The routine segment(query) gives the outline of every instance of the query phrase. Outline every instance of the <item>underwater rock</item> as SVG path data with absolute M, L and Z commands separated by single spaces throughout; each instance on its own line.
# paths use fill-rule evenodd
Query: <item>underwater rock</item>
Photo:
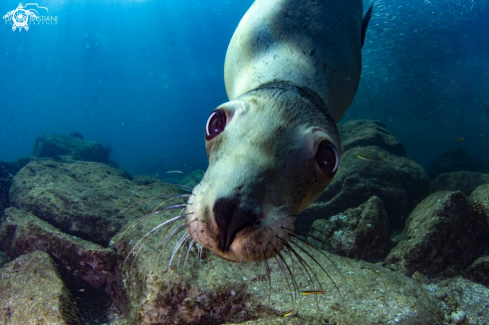
M 486 219 L 489 225 L 489 184 L 486 184 L 479 186 L 475 189 L 474 189 L 469 197 L 474 213 L 480 214 L 481 215 L 485 215 Z
M 309 227 L 315 219 L 326 219 L 334 215 L 341 213 L 347 209 L 356 207 L 365 202 L 372 196 L 378 196 L 383 202 L 388 216 L 390 229 L 402 229 L 409 212 L 430 193 L 430 180 L 421 166 L 415 162 L 404 157 L 398 156 L 376 146 L 358 147 L 348 150 L 342 155 L 337 173 L 330 184 L 314 203 L 304 210 L 298 217 L 298 222 Z M 375 159 L 375 161 L 370 161 L 359 158 L 359 155 Z
M 36 140 L 32 155 L 40 158 L 49 157 L 57 161 L 70 163 L 76 161 L 90 161 L 108 164 L 108 153 L 105 147 L 101 143 L 90 141 L 85 141 L 77 137 L 55 134 L 47 134 L 36 137 Z
M 35 325 L 42 324 L 75 325 L 81 324 L 78 310 L 68 290 L 60 278 L 59 274 L 51 258 L 47 253 L 37 251 L 22 256 L 5 265 L 0 270 L 0 325 Z
M 379 121 L 363 120 L 355 120 L 338 124 L 338 130 L 340 134 L 341 142 L 342 146 L 345 151 L 355 147 L 377 146 L 396 155 L 406 157 L 406 152 L 404 146 L 399 140 L 388 132 L 385 124 Z
M 468 267 L 464 275 L 464 276 L 470 280 L 484 285 L 489 287 L 489 255 L 481 256 Z
M 162 181 L 158 178 L 152 177 L 145 175 L 137 175 L 133 177 L 133 181 L 136 185 L 141 186 L 149 185 L 157 182 L 161 182 Z
M 376 196 L 372 196 L 368 201 L 356 208 L 351 208 L 340 214 L 333 216 L 327 220 L 321 219 L 314 222 L 309 236 L 308 241 L 321 249 L 331 248 L 333 252 L 337 254 L 361 259 L 367 261 L 373 262 L 383 260 L 389 252 L 391 242 L 387 214 L 385 210 L 383 202 Z
M 11 258 L 15 258 L 21 255 L 37 250 L 47 252 L 70 273 L 97 288 L 106 282 L 108 274 L 112 273 L 115 265 L 116 256 L 112 250 L 64 233 L 33 215 L 23 210 L 15 208 L 10 208 L 5 210 L 5 214 L 3 218 L 0 230 L 0 242 Z
M 489 227 L 484 217 L 474 213 L 467 199 L 459 192 L 440 191 L 432 194 L 420 203 L 409 216 L 399 242 L 397 246 L 393 248 L 386 259 L 387 263 L 394 264 L 403 272 L 410 276 L 417 270 L 429 276 L 440 272 L 447 267 L 457 270 L 461 270 L 465 268 L 484 252 L 488 245 L 486 237 L 489 232 Z
M 445 173 L 438 176 L 431 184 L 431 193 L 442 190 L 455 191 L 459 191 L 467 197 L 471 194 L 474 189 L 480 185 L 489 184 L 489 174 L 479 173 L 480 172 L 460 171 L 457 172 Z
M 429 173 L 430 177 L 434 179 L 438 176 L 443 173 L 447 173 L 464 170 L 465 171 L 471 171 L 483 173 L 489 173 L 489 163 L 477 157 L 472 156 L 467 153 L 463 148 L 457 148 L 446 152 L 440 155 L 435 159 L 431 165 Z
M 437 296 L 443 297 L 443 299 L 438 299 L 437 303 L 439 307 L 445 314 L 445 322 L 442 324 L 451 323 L 447 320 L 454 320 L 451 316 L 455 314 L 465 315 L 465 321 L 461 324 L 479 325 L 486 324 L 489 319 L 489 309 L 486 307 L 489 306 L 489 288 L 480 284 L 474 283 L 457 275 L 456 277 L 440 280 L 424 286 L 427 291 L 433 293 Z
M 181 235 L 169 241 L 157 233 L 144 239 L 144 245 L 134 247 L 135 243 L 151 230 L 172 216 L 168 213 L 162 213 L 128 230 L 113 244 L 120 254 L 114 277 L 110 279 L 107 288 L 115 303 L 128 317 L 128 324 L 209 324 L 234 323 L 250 321 L 246 324 L 280 324 L 284 320 L 288 324 L 437 324 L 443 320 L 443 314 L 437 306 L 436 298 L 423 289 L 420 284 L 400 273 L 363 261 L 350 259 L 304 246 L 314 259 L 327 270 L 327 274 L 303 252 L 296 250 L 310 268 L 309 279 L 297 260 L 293 265 L 288 254 L 282 253 L 284 260 L 290 266 L 299 291 L 314 290 L 323 290 L 324 294 L 312 295 L 291 295 L 290 289 L 292 285 L 289 273 L 273 259 L 267 260 L 270 273 L 271 293 L 269 297 L 269 278 L 264 263 L 255 261 L 253 269 L 249 263 L 235 263 L 223 260 L 204 248 L 200 262 L 198 250 L 184 245 L 176 254 L 172 264 L 167 272 L 169 257 Z M 291 317 L 282 317 L 293 309 L 294 313 Z M 297 299 L 293 308 L 292 299 Z M 288 274 L 287 281 L 283 274 Z
M 4 209 L 9 207 L 9 191 L 11 184 L 12 180 L 16 173 L 31 161 L 36 160 L 41 160 L 40 158 L 34 157 L 25 157 L 16 160 L 10 163 L 0 161 L 0 217 L 2 214 Z
M 77 162 L 68 164 L 51 161 L 33 161 L 19 171 L 13 180 L 10 192 L 11 206 L 20 208 L 30 212 L 65 232 L 102 245 L 107 245 L 110 239 L 135 214 L 123 210 L 140 199 L 138 193 L 133 192 L 138 186 L 131 181 L 130 177 L 125 171 L 111 168 L 104 164 L 92 162 Z M 137 206 L 133 212 L 137 215 L 144 215 L 148 211 Z

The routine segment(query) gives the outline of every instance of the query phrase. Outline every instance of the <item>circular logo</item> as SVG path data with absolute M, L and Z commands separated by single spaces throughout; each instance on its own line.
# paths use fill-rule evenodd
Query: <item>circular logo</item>
M 18 26 L 19 27 L 23 27 L 27 24 L 29 15 L 28 14 L 26 10 L 22 9 L 16 9 L 12 17 L 14 24 Z

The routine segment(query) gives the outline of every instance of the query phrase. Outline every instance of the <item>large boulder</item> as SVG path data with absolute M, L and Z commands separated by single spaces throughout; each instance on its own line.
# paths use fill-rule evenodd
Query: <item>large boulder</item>
M 485 173 L 489 173 L 489 163 L 477 157 L 469 155 L 463 148 L 457 148 L 452 150 L 445 152 L 436 158 L 431 165 L 429 173 L 430 177 L 434 179 L 439 175 L 443 173 L 447 173 L 459 171 L 463 170 L 466 171 L 471 171 Z
M 315 219 L 326 219 L 343 212 L 349 208 L 354 208 L 365 202 L 372 196 L 377 196 L 383 201 L 389 220 L 389 224 L 392 229 L 402 229 L 409 212 L 423 199 L 430 193 L 430 180 L 421 166 L 415 162 L 404 157 L 398 156 L 376 146 L 356 147 L 346 151 L 341 158 L 338 170 L 333 180 L 317 200 L 300 214 L 297 221 L 305 226 L 310 226 Z M 358 156 L 365 156 L 375 159 L 375 162 L 362 159 Z
M 251 324 L 277 324 L 285 319 L 294 324 L 336 323 L 341 324 L 438 324 L 444 319 L 443 313 L 436 305 L 436 299 L 422 288 L 417 282 L 397 272 L 359 260 L 353 260 L 317 250 L 298 240 L 289 252 L 281 251 L 281 258 L 268 260 L 267 264 L 257 261 L 253 263 L 234 263 L 221 259 L 205 249 L 200 255 L 198 248 L 189 248 L 187 240 L 175 254 L 174 260 L 167 271 L 169 258 L 185 230 L 169 240 L 158 233 L 145 237 L 136 248 L 136 243 L 153 229 L 176 214 L 163 213 L 129 229 L 113 244 L 121 256 L 114 278 L 109 282 L 108 289 L 119 308 L 126 311 L 128 324 L 205 324 L 238 323 L 247 321 Z M 297 291 L 324 290 L 324 294 L 304 296 Z M 294 315 L 288 319 L 282 316 L 292 311 Z M 177 227 L 184 222 L 179 221 L 172 229 Z M 172 230 L 165 231 L 161 229 L 163 233 L 170 234 Z M 296 285 L 296 293 L 290 291 Z
M 15 208 L 9 208 L 5 212 L 1 225 L 0 232 L 0 241 L 4 250 L 9 254 L 10 258 L 15 258 L 21 255 L 32 252 L 37 250 L 49 253 L 69 273 L 85 281 L 95 288 L 99 287 L 105 283 L 108 275 L 113 272 L 116 259 L 115 253 L 111 250 L 98 245 L 64 233 L 28 212 Z
M 444 190 L 453 191 L 460 191 L 467 197 L 471 194 L 474 189 L 479 186 L 485 184 L 489 184 L 489 174 L 479 173 L 480 172 L 461 171 L 446 173 L 439 175 L 436 179 L 432 181 L 431 186 L 431 193 L 438 191 Z
M 332 217 L 327 220 L 322 219 L 314 221 L 308 240 L 319 248 L 324 249 L 329 248 L 337 254 L 373 262 L 383 260 L 388 253 L 391 245 L 391 241 L 387 215 L 382 201 L 377 196 L 372 196 L 368 201 L 356 208 L 347 209 L 345 212 Z
M 111 237 L 118 232 L 120 228 L 136 215 L 143 215 L 149 212 L 144 205 L 139 205 L 130 211 L 125 210 L 128 206 L 147 197 L 142 197 L 135 191 L 138 187 L 127 173 L 119 169 L 112 168 L 104 164 L 91 162 L 60 163 L 53 161 L 32 161 L 18 172 L 13 179 L 10 194 L 10 202 L 11 206 L 32 212 L 35 216 L 51 224 L 64 232 L 101 245 L 107 245 Z
M 37 325 L 42 324 L 75 325 L 81 324 L 78 310 L 69 291 L 65 286 L 51 258 L 47 253 L 37 251 L 22 256 L 3 266 L 0 270 L 0 325 Z
M 62 162 L 85 161 L 92 161 L 106 164 L 109 162 L 108 155 L 108 151 L 101 143 L 90 141 L 85 141 L 79 137 L 54 134 L 47 134 L 36 137 L 36 140 L 32 155 L 40 158 L 49 157 Z
M 395 137 L 388 132 L 385 124 L 379 121 L 361 120 L 354 120 L 344 123 L 338 124 L 338 130 L 340 135 L 342 147 L 345 151 L 355 147 L 377 146 L 393 154 L 406 157 L 406 152 L 403 144 Z
M 489 232 L 489 227 L 484 217 L 474 212 L 469 202 L 461 192 L 440 191 L 432 194 L 420 203 L 414 211 L 410 214 L 398 245 L 393 248 L 386 259 L 387 263 L 393 264 L 404 273 L 411 275 L 416 271 L 429 275 L 433 275 L 442 271 L 448 267 L 457 271 L 463 270 L 486 250 L 489 243 L 487 239 Z

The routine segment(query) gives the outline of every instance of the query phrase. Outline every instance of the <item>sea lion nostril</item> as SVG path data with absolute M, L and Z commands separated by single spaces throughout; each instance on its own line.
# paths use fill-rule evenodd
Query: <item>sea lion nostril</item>
M 213 210 L 216 221 L 219 227 L 219 233 L 220 237 L 219 244 L 219 248 L 223 251 L 228 251 L 238 232 L 245 227 L 255 223 L 258 218 L 256 214 L 243 210 L 240 206 L 240 199 L 236 197 L 237 198 L 223 198 L 219 199 L 215 202 Z

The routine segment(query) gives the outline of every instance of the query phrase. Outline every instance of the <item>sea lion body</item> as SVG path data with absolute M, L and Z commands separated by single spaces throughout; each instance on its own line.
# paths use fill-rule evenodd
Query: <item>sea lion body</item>
M 300 87 L 306 87 L 316 92 L 325 102 L 334 119 L 337 123 L 350 104 L 358 87 L 361 70 L 361 32 L 363 5 L 361 0 L 330 0 L 308 1 L 273 0 L 256 0 L 240 22 L 232 38 L 227 51 L 225 63 L 225 83 L 228 96 L 231 101 L 248 91 L 273 80 L 286 80 Z
M 186 209 L 188 230 L 194 240 L 223 258 L 234 261 L 256 261 L 270 258 L 279 253 L 290 240 L 296 215 L 310 204 L 327 186 L 336 172 L 341 147 L 336 124 L 351 102 L 358 86 L 361 70 L 362 20 L 363 5 L 361 0 L 257 0 L 243 17 L 233 36 L 227 51 L 225 65 L 225 85 L 230 101 L 218 107 L 211 115 L 206 126 L 206 147 L 209 160 L 209 167 L 199 185 L 195 187 Z

